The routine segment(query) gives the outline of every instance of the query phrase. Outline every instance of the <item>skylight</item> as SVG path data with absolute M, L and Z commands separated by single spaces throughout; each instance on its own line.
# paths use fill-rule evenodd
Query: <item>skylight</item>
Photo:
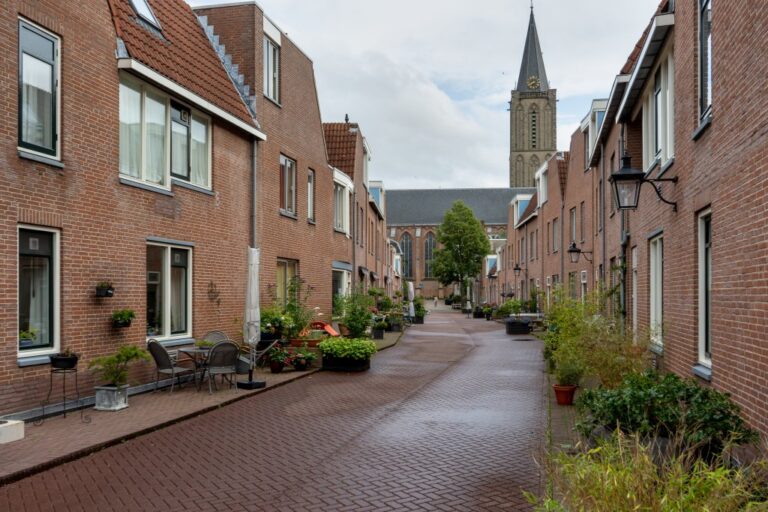
M 135 11 L 140 17 L 154 26 L 159 29 L 160 27 L 159 23 L 153 12 L 150 7 L 147 0 L 130 0 L 133 6 Z

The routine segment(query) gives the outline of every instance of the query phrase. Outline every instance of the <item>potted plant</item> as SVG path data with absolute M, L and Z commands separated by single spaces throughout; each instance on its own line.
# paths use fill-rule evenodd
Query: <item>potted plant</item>
M 415 298 L 414 303 L 414 315 L 413 324 L 424 324 L 424 319 L 426 315 L 426 309 L 424 305 L 424 298 L 420 296 Z
M 493 310 L 491 306 L 485 306 L 483 309 L 483 313 L 487 321 L 490 321 L 492 317 Z
M 128 345 L 122 347 L 113 355 L 96 358 L 89 363 L 89 368 L 91 368 L 100 380 L 107 382 L 107 385 L 95 387 L 96 394 L 95 401 L 95 410 L 116 411 L 128 407 L 128 366 L 136 361 L 151 359 L 148 352 L 134 345 Z
M 369 339 L 357 338 L 336 338 L 330 338 L 320 343 L 318 347 L 322 355 L 322 368 L 325 370 L 337 371 L 358 372 L 370 369 L 370 360 L 377 350 L 375 343 Z
M 273 373 L 281 373 L 286 365 L 291 363 L 291 355 L 288 350 L 278 344 L 274 346 L 266 353 L 270 364 L 270 371 Z
M 291 356 L 292 365 L 296 371 L 304 371 L 308 369 L 316 358 L 316 354 L 310 350 L 306 342 L 302 347 L 296 350 Z
M 371 296 L 358 292 L 354 292 L 346 298 L 343 320 L 343 323 L 349 331 L 348 336 L 352 338 L 360 338 L 365 337 L 373 322 L 373 317 L 370 309 L 373 304 L 373 300 Z
M 572 405 L 574 397 L 575 391 L 579 384 L 584 373 L 585 367 L 584 363 L 577 353 L 578 349 L 570 344 L 562 344 L 558 349 L 555 355 L 555 370 L 554 374 L 555 380 L 554 389 L 558 405 Z
M 384 333 L 387 327 L 386 320 L 380 319 L 374 323 L 372 330 L 372 335 L 373 339 L 377 339 L 379 340 L 384 338 Z
M 402 332 L 402 319 L 403 315 L 399 312 L 392 312 L 387 315 L 386 319 L 387 325 L 387 331 L 394 332 Z
M 79 354 L 76 353 L 69 348 L 68 348 L 56 354 L 49 356 L 50 358 L 52 368 L 57 369 L 72 369 L 76 367 L 79 359 Z
M 112 297 L 114 294 L 114 288 L 111 282 L 107 281 L 100 281 L 96 286 L 96 297 Z
M 282 308 L 276 305 L 271 305 L 261 309 L 260 322 L 260 331 L 261 329 L 260 343 L 264 344 L 258 348 L 262 350 L 273 341 L 282 337 L 284 327 L 287 320 L 282 310 Z
M 33 345 L 37 338 L 38 330 L 30 326 L 28 330 L 20 330 L 18 334 L 20 347 L 27 347 Z
M 112 320 L 113 327 L 119 328 L 130 327 L 132 321 L 135 317 L 135 312 L 131 309 L 123 309 L 114 311 L 111 316 Z

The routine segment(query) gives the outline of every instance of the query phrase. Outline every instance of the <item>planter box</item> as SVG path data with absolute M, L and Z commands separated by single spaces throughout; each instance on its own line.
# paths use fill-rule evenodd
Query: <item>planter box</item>
M 96 291 L 96 297 L 113 297 L 114 293 L 114 288 L 98 288 L 97 286 Z
M 422 316 L 415 316 L 413 319 L 413 324 L 424 324 L 424 317 Z
M 0 444 L 10 443 L 11 442 L 20 440 L 24 438 L 24 422 L 15 420 L 0 420 Z
M 530 321 L 526 319 L 509 319 L 505 321 L 506 333 L 510 335 L 523 334 L 530 334 L 532 329 Z
M 373 329 L 372 332 L 373 339 L 380 340 L 384 338 L 384 330 L 382 329 Z
M 322 369 L 330 371 L 361 372 L 370 369 L 370 358 L 365 360 L 346 358 L 337 358 L 323 355 L 322 360 Z
M 101 386 L 95 387 L 96 394 L 95 397 L 95 410 L 104 411 L 117 411 L 128 407 L 128 390 L 129 386 L 127 384 L 119 387 L 111 386 Z
M 317 339 L 290 339 L 290 347 L 301 348 L 306 343 L 308 348 L 316 348 L 318 344 L 325 340 L 322 338 Z
M 72 369 L 76 367 L 78 362 L 78 356 L 73 356 L 51 355 L 50 358 L 52 368 L 59 369 Z
M 112 324 L 114 328 L 126 328 L 131 326 L 132 321 L 130 320 L 124 321 L 126 320 L 112 320 Z
M 389 329 L 387 329 L 391 332 L 401 332 L 402 330 L 402 325 L 398 323 L 396 324 L 389 324 Z

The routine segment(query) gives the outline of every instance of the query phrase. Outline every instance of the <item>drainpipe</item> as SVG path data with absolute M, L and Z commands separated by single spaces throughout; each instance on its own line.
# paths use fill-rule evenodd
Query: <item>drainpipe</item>
M 257 233 L 257 200 L 258 186 L 257 188 L 258 178 L 257 174 L 258 170 L 258 140 L 254 138 L 252 150 L 252 167 L 251 171 L 252 193 L 253 198 L 251 204 L 251 223 L 250 244 L 252 248 L 257 248 Z
M 352 202 L 352 210 L 350 218 L 352 229 L 352 267 L 353 265 L 352 274 L 352 293 L 357 289 L 357 268 L 356 261 L 357 239 L 357 189 L 353 181 Z
M 605 179 L 605 144 L 601 142 L 600 175 L 600 187 L 598 192 L 602 198 L 602 200 L 598 202 L 603 206 L 598 213 L 600 217 L 600 226 L 602 226 L 601 235 L 601 268 L 604 273 L 606 266 L 606 256 L 607 246 L 606 233 L 607 229 L 605 212 L 606 208 Z M 598 278 L 602 280 L 605 276 L 601 273 Z

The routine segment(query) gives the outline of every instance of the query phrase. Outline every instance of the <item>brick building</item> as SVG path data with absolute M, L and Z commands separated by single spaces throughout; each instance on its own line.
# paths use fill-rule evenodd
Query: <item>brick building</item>
M 233 335 L 241 328 L 232 321 L 244 313 L 248 247 L 252 245 L 253 152 L 257 141 L 264 138 L 250 108 L 232 82 L 190 8 L 182 1 L 152 2 L 115 0 L 89 3 L 85 17 L 81 3 L 63 1 L 7 2 L 0 15 L 3 75 L 0 84 L 6 102 L 2 110 L 2 196 L 0 200 L 0 262 L 0 326 L 0 414 L 34 409 L 45 395 L 50 367 L 48 355 L 70 348 L 81 354 L 81 369 L 94 357 L 111 353 L 124 344 L 144 345 L 147 337 L 156 337 L 168 345 L 189 343 L 211 329 L 222 329 Z M 129 328 L 112 328 L 111 312 L 124 308 L 134 309 L 136 317 Z M 96 298 L 95 287 L 100 281 L 110 281 L 115 288 L 114 297 Z M 88 396 L 93 382 L 88 372 L 80 372 L 80 392 Z M 149 365 L 138 365 L 134 382 L 150 370 Z

